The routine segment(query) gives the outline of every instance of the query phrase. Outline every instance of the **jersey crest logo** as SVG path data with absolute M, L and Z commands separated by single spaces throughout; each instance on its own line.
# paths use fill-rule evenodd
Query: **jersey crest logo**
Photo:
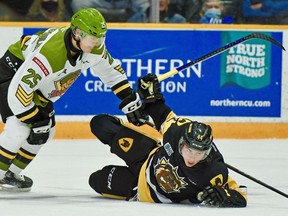
M 81 71 L 79 70 L 73 73 L 68 74 L 67 76 L 63 77 L 55 82 L 55 90 L 54 90 L 50 93 L 49 94 L 49 98 L 57 97 L 58 96 L 62 96 L 76 80 L 80 75 L 81 73 Z
M 120 147 L 124 152 L 128 152 L 132 146 L 134 141 L 132 138 L 122 138 L 118 140 L 118 143 Z
M 177 172 L 178 168 L 179 167 L 173 167 L 173 165 L 167 160 L 163 157 L 162 159 L 158 160 L 158 164 L 154 167 L 156 179 L 159 185 L 164 192 L 169 193 L 179 193 L 181 188 L 185 188 L 186 185 L 188 185 L 184 180 L 183 181 L 184 177 L 180 177 Z

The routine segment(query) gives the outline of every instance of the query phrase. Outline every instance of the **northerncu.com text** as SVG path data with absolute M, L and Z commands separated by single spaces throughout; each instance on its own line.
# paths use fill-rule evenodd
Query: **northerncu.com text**
M 210 106 L 228 107 L 269 107 L 271 106 L 271 102 L 269 101 L 263 101 L 255 100 L 257 101 L 249 100 L 236 100 L 224 99 L 222 100 L 210 100 Z

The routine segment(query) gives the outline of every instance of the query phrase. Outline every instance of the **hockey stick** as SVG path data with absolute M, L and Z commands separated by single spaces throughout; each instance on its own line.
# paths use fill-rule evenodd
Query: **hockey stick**
M 228 168 L 233 171 L 253 181 L 273 191 L 287 198 L 288 198 L 288 194 L 285 193 L 265 183 L 247 174 L 232 166 L 226 163 L 224 163 L 227 167 Z
M 196 64 L 206 60 L 219 54 L 239 44 L 249 40 L 251 39 L 255 39 L 256 38 L 266 40 L 274 44 L 284 50 L 286 49 L 277 41 L 271 37 L 267 35 L 260 33 L 256 32 L 241 38 L 224 46 L 217 49 L 197 59 L 187 63 L 183 65 L 169 71 L 157 77 L 159 81 L 159 82 L 164 80 L 178 73 L 183 70 Z M 149 87 L 149 83 L 146 87 L 146 88 Z

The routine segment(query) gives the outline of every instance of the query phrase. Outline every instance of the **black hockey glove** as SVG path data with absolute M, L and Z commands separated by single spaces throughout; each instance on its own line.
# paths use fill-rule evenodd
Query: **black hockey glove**
M 32 145 L 40 145 L 46 143 L 49 137 L 50 129 L 52 124 L 52 120 L 51 118 L 32 124 L 30 133 L 28 139 L 27 137 L 27 142 Z
M 197 197 L 200 202 L 205 205 L 208 205 L 216 207 L 246 207 L 247 203 L 246 199 L 241 195 L 238 191 L 230 189 L 226 189 L 222 187 L 217 186 L 211 187 L 213 186 L 207 186 L 202 192 L 198 193 Z
M 158 80 L 156 75 L 150 73 L 145 76 L 141 78 L 138 79 L 137 88 L 138 86 L 138 92 L 140 96 L 140 97 L 144 102 L 145 103 L 153 103 L 157 101 L 155 100 L 159 100 L 165 102 L 165 100 L 163 95 L 161 92 L 160 84 Z
M 148 118 L 148 116 L 143 113 L 142 108 L 142 103 L 138 94 L 139 93 L 137 93 L 133 91 L 131 95 L 123 99 L 119 106 L 119 110 L 120 109 L 126 114 L 128 121 L 137 126 L 139 126 L 144 125 Z
M 38 106 L 39 112 L 39 118 L 42 120 L 38 120 L 38 121 L 31 124 L 31 129 L 28 139 L 27 137 L 27 141 L 29 144 L 36 145 L 40 145 L 46 143 L 49 138 L 50 133 L 50 129 L 55 126 L 56 122 L 55 121 L 55 115 L 54 106 L 52 102 L 51 101 L 44 107 Z

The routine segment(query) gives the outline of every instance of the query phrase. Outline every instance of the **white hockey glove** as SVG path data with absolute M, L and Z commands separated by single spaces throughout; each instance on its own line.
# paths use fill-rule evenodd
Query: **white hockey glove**
M 141 125 L 145 124 L 148 118 L 149 117 L 142 113 L 142 103 L 138 94 L 138 93 L 134 92 L 129 96 L 123 99 L 119 106 L 119 110 L 120 109 L 126 114 L 128 121 L 137 126 L 141 126 Z

